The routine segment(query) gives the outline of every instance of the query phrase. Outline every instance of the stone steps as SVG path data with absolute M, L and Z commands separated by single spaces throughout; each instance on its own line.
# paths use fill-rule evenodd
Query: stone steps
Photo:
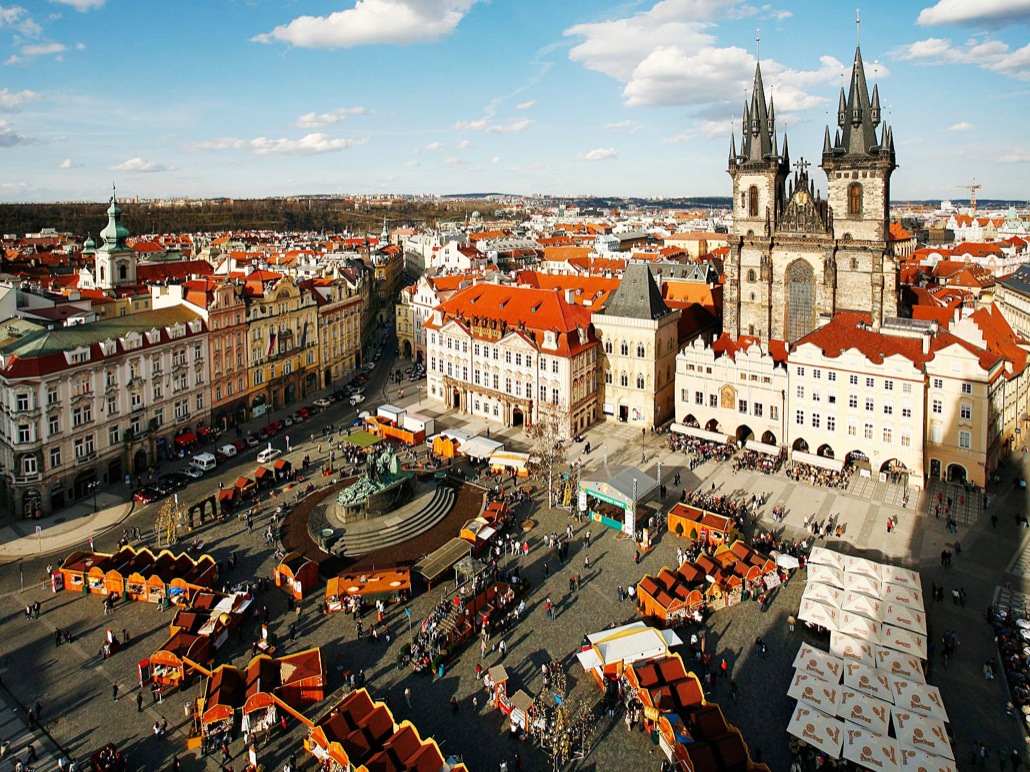
M 336 551 L 344 556 L 355 557 L 398 544 L 420 535 L 435 526 L 449 513 L 456 499 L 456 492 L 450 486 L 438 486 L 428 505 L 401 523 L 362 533 L 348 534 L 344 533 L 340 540 L 340 545 Z

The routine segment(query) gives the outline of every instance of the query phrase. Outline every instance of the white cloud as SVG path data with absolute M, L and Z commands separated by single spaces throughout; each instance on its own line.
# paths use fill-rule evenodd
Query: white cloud
M 25 8 L 18 6 L 0 7 L 0 28 L 10 28 L 24 36 L 32 38 L 38 37 L 42 32 L 42 27 L 29 16 Z
M 956 25 L 990 26 L 1001 26 L 1011 23 L 1022 23 L 1030 20 L 1030 0 L 954 0 L 939 0 L 936 4 L 921 11 L 916 22 L 921 26 Z
M 1023 149 L 1018 149 L 1002 157 L 1002 162 L 1009 163 L 1030 163 L 1030 149 L 1025 148 Z
M 534 99 L 520 103 L 516 105 L 516 109 L 521 110 L 527 110 L 533 107 L 537 104 L 537 100 Z
M 483 131 L 490 134 L 503 134 L 520 132 L 532 125 L 534 121 L 528 118 L 514 118 L 505 123 L 496 123 L 490 116 L 470 121 L 458 121 L 451 127 L 456 130 Z
M 627 119 L 622 121 L 604 124 L 602 128 L 615 131 L 626 131 L 633 134 L 643 128 L 643 125 L 635 121 Z
M 64 44 L 58 43 L 35 43 L 21 45 L 18 55 L 12 54 L 4 63 L 9 65 L 19 63 L 37 57 L 55 55 L 58 61 L 62 60 L 61 54 L 68 49 Z
M 438 141 L 434 141 L 422 148 L 416 148 L 413 152 L 416 154 L 420 154 L 423 152 L 438 152 L 443 149 L 443 143 Z
M 949 127 L 946 131 L 953 132 L 959 132 L 966 131 L 970 130 L 974 128 L 973 124 L 969 122 L 964 121 L 955 124 Z
M 413 159 L 404 163 L 403 165 L 408 168 L 415 168 L 421 165 L 421 161 Z
M 135 156 L 119 164 L 109 167 L 111 171 L 138 173 L 147 173 L 168 171 L 169 167 L 163 165 L 153 161 L 148 161 L 139 156 Z
M 461 166 L 468 165 L 469 162 L 455 156 L 452 156 L 445 159 L 444 163 L 447 165 L 456 166 Z
M 23 109 L 25 105 L 38 100 L 42 97 L 38 93 L 30 90 L 24 90 L 20 92 L 11 92 L 5 88 L 0 91 L 0 112 L 17 112 Z
M 252 40 L 265 43 L 280 41 L 299 47 L 328 48 L 346 48 L 361 45 L 390 44 L 408 44 L 435 40 L 453 32 L 464 17 L 479 0 L 357 0 L 353 7 L 323 16 L 301 16 L 285 25 L 278 26 L 269 33 L 256 36 Z
M 491 163 L 494 164 L 500 163 L 502 161 L 502 157 L 500 156 L 492 156 L 490 160 Z
M 6 121 L 0 120 L 0 148 L 8 148 L 33 144 L 37 143 L 34 138 L 21 135 L 11 128 Z
M 468 139 L 463 139 L 458 143 L 457 148 L 460 150 L 469 149 L 472 145 L 471 141 L 467 140 Z
M 688 132 L 684 132 L 674 136 L 664 139 L 662 144 L 678 144 L 688 142 L 694 138 L 694 134 Z
M 333 138 L 323 132 L 308 133 L 299 139 L 275 138 L 260 137 L 249 140 L 234 138 L 219 138 L 189 145 L 186 149 L 195 151 L 212 150 L 245 150 L 257 155 L 282 154 L 297 155 L 314 155 L 338 151 L 365 144 L 367 138 L 355 139 Z
M 361 105 L 353 107 L 342 107 L 320 114 L 312 112 L 302 115 L 295 121 L 294 125 L 300 128 L 320 128 L 338 123 L 351 116 L 368 114 L 372 112 Z
M 597 148 L 587 152 L 582 156 L 583 160 L 592 162 L 597 161 L 601 161 L 615 159 L 618 157 L 618 151 L 614 148 Z
M 70 6 L 81 12 L 85 12 L 93 9 L 102 7 L 105 4 L 106 0 L 52 0 L 50 1 Z
M 931 64 L 973 64 L 990 71 L 1022 80 L 1030 80 L 1030 43 L 1017 50 L 1010 49 L 1009 45 L 999 40 L 970 38 L 964 45 L 958 46 L 953 45 L 950 39 L 938 38 L 929 38 L 896 48 L 891 54 L 902 60 L 909 60 Z
M 73 168 L 73 164 L 72 159 L 68 158 L 60 162 L 58 168 L 65 170 Z

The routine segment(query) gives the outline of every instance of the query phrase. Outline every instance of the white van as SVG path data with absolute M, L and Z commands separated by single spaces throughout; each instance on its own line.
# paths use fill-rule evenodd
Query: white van
M 206 472 L 216 469 L 217 463 L 215 456 L 210 453 L 205 452 L 195 455 L 189 464 L 201 471 Z

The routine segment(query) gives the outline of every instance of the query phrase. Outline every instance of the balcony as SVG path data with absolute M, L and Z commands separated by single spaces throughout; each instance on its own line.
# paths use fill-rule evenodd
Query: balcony
M 95 450 L 76 456 L 75 461 L 75 465 L 81 465 L 92 462 L 97 458 L 97 454 Z
M 36 482 L 42 477 L 38 471 L 33 473 L 27 473 L 15 476 L 14 484 L 26 484 Z

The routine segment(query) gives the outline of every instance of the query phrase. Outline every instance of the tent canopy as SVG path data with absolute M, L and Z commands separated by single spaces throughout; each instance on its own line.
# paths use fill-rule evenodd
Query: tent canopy
M 787 728 L 788 733 L 816 747 L 832 759 L 838 759 L 844 739 L 844 723 L 800 701 L 795 708 Z
M 793 462 L 798 462 L 832 471 L 838 472 L 843 469 L 844 462 L 840 459 L 829 458 L 805 452 L 794 450 L 791 457 Z
M 762 454 L 773 456 L 778 456 L 782 450 L 777 446 L 752 440 L 748 440 L 745 445 L 745 449 Z
M 817 676 L 828 682 L 839 683 L 843 670 L 844 662 L 839 658 L 804 643 L 800 648 L 792 666 L 801 672 L 809 673 Z
M 458 450 L 467 457 L 477 459 L 490 459 L 493 453 L 504 448 L 503 443 L 481 436 L 476 436 L 460 444 Z
M 726 444 L 733 444 L 734 438 L 727 435 L 709 431 L 700 428 L 692 427 L 677 423 L 673 423 L 670 427 L 671 431 L 682 435 L 689 436 L 711 442 Z
M 805 702 L 821 710 L 829 715 L 835 715 L 841 696 L 841 688 L 839 684 L 830 682 L 808 673 L 797 671 L 788 692 L 788 696 Z
M 900 772 L 900 755 L 897 741 L 884 735 L 872 732 L 855 724 L 846 721 L 844 734 L 843 757 L 864 768 L 879 770 L 883 772 Z

